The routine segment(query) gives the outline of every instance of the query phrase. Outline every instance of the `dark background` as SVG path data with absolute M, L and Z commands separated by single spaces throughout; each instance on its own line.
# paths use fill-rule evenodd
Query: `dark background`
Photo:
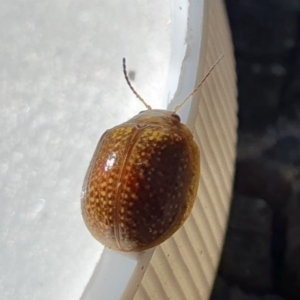
M 225 0 L 235 51 L 239 97 L 239 134 L 234 192 L 226 239 L 217 277 L 210 300 L 281 300 L 285 299 L 300 300 L 300 130 L 300 0 Z

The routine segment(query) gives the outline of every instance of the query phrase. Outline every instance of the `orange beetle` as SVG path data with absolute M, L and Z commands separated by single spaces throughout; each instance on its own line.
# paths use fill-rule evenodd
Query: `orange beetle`
M 133 88 L 128 78 L 126 70 L 125 59 L 123 59 L 124 75 L 129 86 L 134 93 L 144 104 L 148 110 L 142 112 L 128 121 L 105 132 L 99 142 L 91 162 L 84 181 L 81 201 L 83 218 L 91 234 L 100 242 L 110 248 L 121 251 L 142 251 L 158 245 L 170 237 L 178 230 L 188 217 L 194 204 L 198 188 L 200 176 L 200 152 L 189 129 L 181 123 L 179 117 L 176 113 L 184 104 L 198 89 L 222 57 L 220 57 L 205 77 L 192 93 L 173 111 L 161 110 L 154 110 L 141 98 Z

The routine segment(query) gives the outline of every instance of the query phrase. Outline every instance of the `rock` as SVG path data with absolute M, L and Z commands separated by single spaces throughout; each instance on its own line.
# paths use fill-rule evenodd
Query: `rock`
M 266 1 L 254 0 L 250 1 L 246 0 L 226 0 L 226 4 L 236 52 L 239 54 L 248 54 L 252 56 L 264 56 L 265 58 L 277 55 L 285 55 L 295 45 L 297 36 L 298 26 L 298 14 L 300 7 L 298 0 L 264 0 Z
M 246 160 L 251 160 L 260 159 L 263 152 L 274 145 L 277 140 L 277 134 L 271 131 L 262 133 L 258 136 L 257 134 L 251 133 L 247 133 L 240 131 L 238 132 L 237 157 L 238 162 Z
M 215 282 L 215 284 L 211 295 L 210 300 L 285 300 L 285 299 L 277 295 L 265 294 L 267 295 L 257 295 L 243 291 L 243 290 L 236 286 L 229 286 L 223 278 L 218 276 Z
M 278 116 L 278 110 L 280 101 L 281 91 L 285 82 L 286 76 L 286 62 L 283 60 L 279 61 L 278 59 L 255 59 L 247 57 L 247 60 L 242 56 L 236 58 L 236 63 L 238 79 L 238 86 L 239 92 L 238 96 L 239 106 L 239 129 L 243 131 L 259 132 L 260 131 L 276 121 Z
M 300 247 L 298 247 L 298 248 L 291 252 L 287 255 L 286 268 L 282 277 L 282 289 L 288 297 L 289 300 L 299 300 L 300 298 Z
M 219 270 L 221 275 L 229 281 L 239 284 L 242 288 L 249 289 L 253 289 L 257 291 L 266 291 L 272 287 L 272 277 L 271 273 L 272 269 L 271 250 L 271 242 L 272 212 L 267 203 L 263 200 L 239 195 L 235 195 L 232 204 L 227 234 L 224 246 Z
M 227 299 L 230 300 L 283 300 L 285 299 L 277 295 L 256 295 L 245 293 L 244 291 L 237 287 L 233 287 L 229 298 L 223 298 L 223 300 Z
M 263 153 L 263 156 L 267 158 L 284 164 L 290 166 L 300 166 L 300 138 L 293 136 L 284 136 L 286 137 L 281 138 L 277 141 L 275 145 L 270 148 Z
M 214 283 L 213 289 L 211 295 L 210 300 L 220 300 L 229 299 L 230 290 L 231 288 L 223 278 L 219 276 L 218 275 Z
M 286 299 L 278 295 L 266 295 L 261 298 L 259 299 L 264 300 L 284 300 Z
M 244 291 L 237 287 L 233 287 L 231 291 L 230 296 L 228 299 L 229 300 L 258 300 L 261 299 L 257 296 L 253 295 L 249 295 L 244 292 Z M 223 299 L 225 300 L 225 298 Z
M 223 250 L 219 271 L 221 276 L 232 282 L 234 282 L 245 289 L 253 289 L 256 291 L 267 291 L 272 287 L 271 262 L 271 252 L 270 248 L 271 240 L 271 236 L 260 235 L 256 233 L 246 232 L 239 230 L 229 228 L 227 234 Z
M 230 217 L 229 222 L 229 229 L 235 229 L 240 230 L 245 232 L 249 232 L 269 236 L 271 235 L 272 219 L 272 212 L 268 204 L 264 200 L 260 199 L 243 196 L 236 194 L 232 201 Z
M 293 52 L 298 38 L 298 17 L 300 9 L 300 0 L 267 0 L 263 1 L 257 0 L 226 0 L 226 4 L 236 55 L 239 97 L 239 125 L 241 130 L 252 131 L 258 132 L 264 129 L 270 124 L 274 124 L 286 103 L 299 103 L 300 91 L 299 83 L 300 75 L 298 71 L 300 66 L 300 51 Z M 295 62 L 299 61 L 299 67 L 293 67 L 292 59 Z M 291 73 L 292 68 L 294 71 L 292 78 L 288 77 Z M 283 91 L 285 95 L 284 100 L 282 100 Z M 299 59 L 294 57 L 296 52 Z
M 237 162 L 236 167 L 235 185 L 234 188 L 236 192 L 242 195 L 246 195 L 252 197 L 264 199 L 270 206 L 274 210 L 281 210 L 285 208 L 289 199 L 290 199 L 295 178 L 294 170 L 273 162 L 259 158 L 257 159 L 244 159 Z
M 288 225 L 288 246 L 287 251 L 291 250 L 291 251 L 300 246 L 300 183 L 298 182 L 297 186 L 295 186 L 291 199 L 287 208 L 288 222 L 287 227 Z
M 284 274 L 282 277 L 282 288 L 287 294 L 291 300 L 300 300 L 300 182 L 295 189 L 293 197 L 292 197 L 287 210 L 288 214 L 287 231 L 287 242 L 285 262 L 285 267 Z
M 284 89 L 280 104 L 281 114 L 283 113 L 292 119 L 297 119 L 299 122 L 300 112 L 300 84 L 299 86 L 300 78 L 300 41 L 298 40 L 294 51 L 293 62 L 289 72 L 289 76 Z

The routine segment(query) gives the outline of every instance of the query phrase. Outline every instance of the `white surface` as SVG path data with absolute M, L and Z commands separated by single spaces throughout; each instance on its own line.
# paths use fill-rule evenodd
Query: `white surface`
M 80 195 L 82 182 L 88 165 L 99 138 L 106 129 L 126 120 L 144 108 L 132 94 L 126 84 L 122 74 L 121 61 L 123 56 L 127 57 L 128 69 L 137 72 L 133 84 L 142 96 L 155 108 L 166 107 L 165 95 L 170 93 L 165 91 L 170 57 L 170 29 L 171 1 L 149 1 L 137 0 L 129 2 L 120 0 L 51 0 L 5 0 L 0 3 L 0 183 L 0 294 L 2 300 L 29 299 L 58 300 L 79 299 L 93 272 L 101 252 L 101 247 L 86 230 L 80 215 Z
M 96 299 L 115 300 L 121 298 L 125 290 L 128 283 L 128 279 L 132 276 L 137 263 L 136 257 L 127 257 L 120 253 L 118 253 L 107 248 L 106 247 L 102 254 L 101 260 L 95 270 L 94 275 L 91 279 L 81 299 Z
M 87 286 L 80 300 L 86 300 L 103 299 L 107 300 L 128 299 L 133 299 L 136 292 L 136 288 L 140 285 L 143 275 L 152 256 L 153 252 L 152 250 L 139 253 L 128 253 L 126 254 L 105 248 L 98 264 L 95 269 L 94 273 Z
M 122 74 L 122 57 L 127 57 L 127 70 L 135 72 L 134 86 L 153 108 L 166 108 L 175 93 L 175 101 L 171 105 L 172 109 L 194 88 L 200 45 L 203 0 L 191 1 L 190 7 L 187 0 L 165 1 L 134 0 L 129 3 L 121 0 L 72 0 L 36 1 L 7 0 L 0 3 L 0 183 L 0 290 L 1 300 L 29 299 L 60 300 L 89 299 L 96 299 L 98 294 L 90 287 L 99 280 L 106 284 L 113 273 L 101 273 L 96 270 L 120 266 L 119 279 L 119 289 L 111 289 L 112 293 L 121 293 L 126 284 L 138 263 L 136 258 L 121 257 L 118 253 L 110 254 L 97 266 L 94 276 L 89 283 L 102 251 L 102 246 L 92 238 L 83 223 L 80 210 L 80 196 L 82 181 L 98 140 L 105 130 L 127 120 L 144 108 L 128 88 Z M 189 103 L 180 113 L 185 121 L 189 110 Z M 189 29 L 186 23 L 189 15 Z M 178 83 L 181 89 L 176 93 Z

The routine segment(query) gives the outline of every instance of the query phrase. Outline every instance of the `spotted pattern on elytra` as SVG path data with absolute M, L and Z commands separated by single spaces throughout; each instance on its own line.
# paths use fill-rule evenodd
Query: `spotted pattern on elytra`
M 108 247 L 123 251 L 141 251 L 156 246 L 168 238 L 181 226 L 188 216 L 193 206 L 197 191 L 199 181 L 200 165 L 199 151 L 188 128 L 180 122 L 179 117 L 168 111 L 152 110 L 143 112 L 130 120 L 106 132 L 102 137 L 98 145 L 86 176 L 83 188 L 82 205 L 83 216 L 87 226 L 95 238 Z

